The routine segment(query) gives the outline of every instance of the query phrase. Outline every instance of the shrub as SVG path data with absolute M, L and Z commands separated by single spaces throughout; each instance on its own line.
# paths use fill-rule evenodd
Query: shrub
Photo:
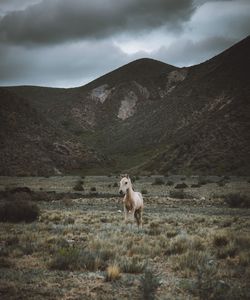
M 167 186 L 173 186 L 174 184 L 174 182 L 170 180 L 169 179 L 166 183 Z
M 114 281 L 120 278 L 121 277 L 120 270 L 118 266 L 119 265 L 114 264 L 109 266 L 108 267 L 106 273 L 106 281 Z
M 131 258 L 124 257 L 120 260 L 119 265 L 121 270 L 125 273 L 133 273 L 135 274 L 143 272 L 145 268 L 145 263 L 140 260 L 138 256 L 134 256 Z
M 153 273 L 150 269 L 146 269 L 144 273 L 144 275 L 141 280 L 141 284 L 143 293 L 143 299 L 147 300 L 151 300 L 155 299 L 155 294 L 158 287 L 160 285 L 159 278 L 153 274 Z
M 186 270 L 196 271 L 197 269 L 200 265 L 204 265 L 208 260 L 208 257 L 206 252 L 200 251 L 195 251 L 191 249 L 181 255 L 175 256 L 174 259 L 174 268 L 177 270 Z
M 250 208 L 250 197 L 246 195 L 241 194 L 237 194 L 236 193 L 232 194 L 229 194 L 225 196 L 224 201 L 229 207 L 234 208 L 238 208 L 236 207 L 243 208 Z
M 239 253 L 239 264 L 242 266 L 250 266 L 250 253 L 246 251 L 243 251 Z
M 238 251 L 234 238 L 226 232 L 224 231 L 220 232 L 219 232 L 214 235 L 212 241 L 214 247 L 213 251 L 215 254 L 219 259 L 223 259 L 229 257 L 234 257 Z
M 90 190 L 91 192 L 95 192 L 97 190 L 96 187 L 91 187 Z
M 92 253 L 88 251 L 82 251 L 82 250 L 78 248 L 68 247 L 64 247 L 59 249 L 49 264 L 49 268 L 51 269 L 64 270 L 78 270 L 83 268 L 84 269 L 91 271 L 96 271 L 101 265 L 101 261 L 98 256 L 95 252 Z
M 198 179 L 198 185 L 203 186 L 201 185 L 206 185 L 208 182 L 205 178 L 201 177 Z
M 164 183 L 165 183 L 163 179 L 159 177 L 156 177 L 153 183 L 151 184 L 154 185 L 164 185 Z
M 180 236 L 171 241 L 171 242 L 165 252 L 166 255 L 172 255 L 184 253 L 186 250 L 187 252 L 188 246 L 187 239 L 184 237 L 180 237 Z
M 79 180 L 78 180 L 73 188 L 73 190 L 78 191 L 84 191 L 84 189 L 82 185 L 83 183 L 83 181 Z
M 60 248 L 50 263 L 49 268 L 50 266 L 50 269 L 64 270 L 68 270 L 69 269 L 74 270 L 75 268 L 79 268 L 80 266 L 79 262 L 80 252 L 78 249 L 74 248 L 64 247 L 66 248 Z
M 176 183 L 175 189 L 183 189 L 188 187 L 188 186 L 184 181 L 183 183 L 177 184 Z
M 201 239 L 197 236 L 190 236 L 180 235 L 171 240 L 170 245 L 169 243 L 168 247 L 165 252 L 166 255 L 175 255 L 185 253 L 188 249 L 194 251 L 192 250 L 196 250 L 199 251 L 204 249 L 204 246 Z
M 169 196 L 173 198 L 180 199 L 190 199 L 193 197 L 187 193 L 186 193 L 182 190 L 177 190 L 179 191 L 172 190 L 171 192 L 170 190 Z
M 113 185 L 113 187 L 118 187 L 118 183 L 116 181 Z
M 34 203 L 30 201 L 26 201 L 22 200 L 18 201 L 14 200 L 15 201 L 6 201 L 0 204 L 0 221 L 5 222 L 23 222 L 21 221 L 28 222 L 26 223 L 35 221 L 38 217 L 40 212 L 38 206 Z
M 151 224 L 150 222 L 148 234 L 151 235 L 159 235 L 161 233 L 161 229 L 158 223 L 152 222 Z
M 217 184 L 217 185 L 221 187 L 225 186 L 226 183 L 225 180 L 221 179 L 223 180 L 218 181 Z
M 213 237 L 213 241 L 212 241 L 214 246 L 217 247 L 221 247 L 225 246 L 229 243 L 229 239 L 228 235 L 224 232 L 218 233 L 216 233 Z
M 193 184 L 192 183 L 191 188 L 198 188 L 202 186 L 199 184 Z
M 168 230 L 166 234 L 168 238 L 172 238 L 176 236 L 177 235 L 177 231 L 175 230 L 169 230 L 169 232 Z
M 148 194 L 148 191 L 145 189 L 144 189 L 140 192 L 145 195 L 146 194 Z
M 0 257 L 0 268 L 11 268 L 12 266 L 12 264 L 10 260 L 4 257 Z

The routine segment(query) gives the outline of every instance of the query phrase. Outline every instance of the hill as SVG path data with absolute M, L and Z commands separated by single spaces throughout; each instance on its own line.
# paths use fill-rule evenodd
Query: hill
M 79 167 L 91 164 L 102 164 L 103 158 L 80 143 L 69 133 L 57 127 L 46 119 L 41 113 L 37 112 L 35 108 L 30 105 L 28 101 L 0 87 L 0 99 L 1 97 L 0 107 L 0 175 L 21 175 L 25 176 L 30 175 L 48 175 L 59 174 Z
M 215 57 L 201 64 L 186 68 L 178 68 L 152 59 L 142 59 L 132 62 L 101 77 L 82 87 L 70 89 L 56 89 L 37 87 L 16 87 L 4 88 L 18 96 L 27 99 L 29 105 L 42 115 L 56 130 L 66 132 L 81 144 L 87 145 L 111 160 L 107 168 L 93 166 L 87 164 L 82 171 L 99 173 L 118 172 L 125 170 L 130 170 L 135 173 L 184 173 L 249 175 L 250 160 L 249 111 L 250 85 L 248 73 L 250 68 L 250 59 L 248 54 L 250 50 L 250 37 L 247 38 Z M 80 163 L 76 168 L 81 169 Z

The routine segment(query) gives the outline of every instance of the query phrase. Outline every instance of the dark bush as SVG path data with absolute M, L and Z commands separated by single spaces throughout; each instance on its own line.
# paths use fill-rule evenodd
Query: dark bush
M 151 184 L 154 185 L 164 185 L 165 183 L 163 179 L 159 177 L 156 177 L 153 183 Z
M 217 185 L 221 187 L 225 186 L 226 182 L 226 181 L 222 179 L 222 180 L 219 181 L 218 180 Z
M 141 192 L 141 194 L 145 194 L 143 195 L 148 194 L 148 191 L 146 189 L 142 189 Z
M 118 183 L 116 181 L 113 185 L 113 187 L 118 187 Z
M 186 193 L 182 190 L 172 190 L 169 195 L 170 197 L 180 199 L 190 199 L 193 197 L 187 193 Z
M 101 256 L 100 252 L 92 252 L 75 247 L 70 247 L 66 246 L 59 249 L 52 259 L 49 264 L 49 269 L 62 270 L 77 270 L 84 269 L 90 271 L 95 271 L 98 269 L 102 270 L 106 268 L 106 263 L 102 256 Z
M 174 182 L 170 180 L 169 179 L 166 183 L 167 186 L 173 186 L 174 184 Z
M 83 181 L 79 180 L 79 182 L 78 180 L 73 188 L 73 190 L 78 191 L 84 191 L 84 189 L 82 185 L 83 183 Z
M 193 184 L 192 183 L 191 188 L 198 188 L 202 186 L 199 184 Z
M 224 201 L 229 207 L 234 208 L 238 208 L 236 207 L 243 208 L 250 208 L 250 197 L 246 195 L 240 194 L 236 194 L 237 193 L 233 194 L 229 194 L 225 196 Z
M 9 192 L 13 194 L 16 193 L 23 192 L 31 194 L 31 192 L 30 188 L 26 187 L 15 187 L 17 188 L 10 189 Z
M 152 271 L 150 269 L 146 269 L 144 273 L 144 275 L 141 280 L 141 284 L 143 293 L 143 299 L 147 300 L 151 300 L 155 299 L 155 294 L 157 289 L 160 284 L 160 282 L 158 276 L 154 275 Z
M 13 201 L 5 201 L 1 203 L 0 204 L 0 221 L 5 222 L 23 222 L 21 221 L 30 222 L 34 221 L 38 218 L 39 214 L 39 210 L 38 206 L 34 203 L 30 201 L 20 200 L 19 201 L 15 200 Z
M 188 186 L 184 181 L 183 183 L 177 184 L 176 184 L 175 188 L 177 189 L 181 189 L 189 187 Z
M 96 187 L 91 187 L 90 190 L 91 192 L 95 192 L 96 191 Z

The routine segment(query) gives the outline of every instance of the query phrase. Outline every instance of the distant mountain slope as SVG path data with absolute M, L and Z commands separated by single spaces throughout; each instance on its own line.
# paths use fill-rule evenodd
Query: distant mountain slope
M 157 154 L 137 170 L 145 169 L 151 172 L 155 170 L 162 173 L 187 171 L 200 173 L 249 174 L 250 160 L 250 79 L 249 75 L 250 65 L 250 39 L 249 37 L 212 59 L 202 64 L 189 68 L 188 75 L 186 79 L 166 99 L 169 103 L 163 109 L 162 114 L 169 115 L 170 111 L 169 107 L 171 103 L 176 105 L 177 110 L 175 115 L 172 110 L 171 114 L 175 119 L 175 125 L 171 133 L 162 136 L 161 141 L 164 141 L 165 145 L 164 149 Z
M 247 38 L 215 57 L 201 64 L 187 68 L 179 68 L 150 59 L 140 59 L 115 70 L 101 77 L 82 87 L 70 89 L 55 89 L 36 87 L 12 87 L 6 89 L 28 100 L 31 107 L 35 108 L 52 125 L 59 130 L 75 136 L 76 140 L 102 153 L 113 162 L 109 170 L 115 172 L 129 169 L 137 173 L 183 173 L 234 174 L 249 175 L 250 161 L 249 155 L 250 151 L 249 121 L 250 81 L 249 73 L 250 67 L 250 37 Z M 97 169 L 96 172 L 106 172 L 106 169 Z
M 25 99 L 19 97 L 4 89 L 0 88 L 0 175 L 42 175 L 55 174 L 76 168 L 83 167 L 87 164 L 101 164 L 102 160 L 96 154 L 85 147 L 68 133 L 55 127 L 33 108 L 30 105 Z

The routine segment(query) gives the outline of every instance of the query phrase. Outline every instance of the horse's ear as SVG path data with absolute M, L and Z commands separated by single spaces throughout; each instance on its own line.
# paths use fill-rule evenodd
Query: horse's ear
M 130 178 L 128 174 L 126 175 L 127 179 L 131 179 Z

